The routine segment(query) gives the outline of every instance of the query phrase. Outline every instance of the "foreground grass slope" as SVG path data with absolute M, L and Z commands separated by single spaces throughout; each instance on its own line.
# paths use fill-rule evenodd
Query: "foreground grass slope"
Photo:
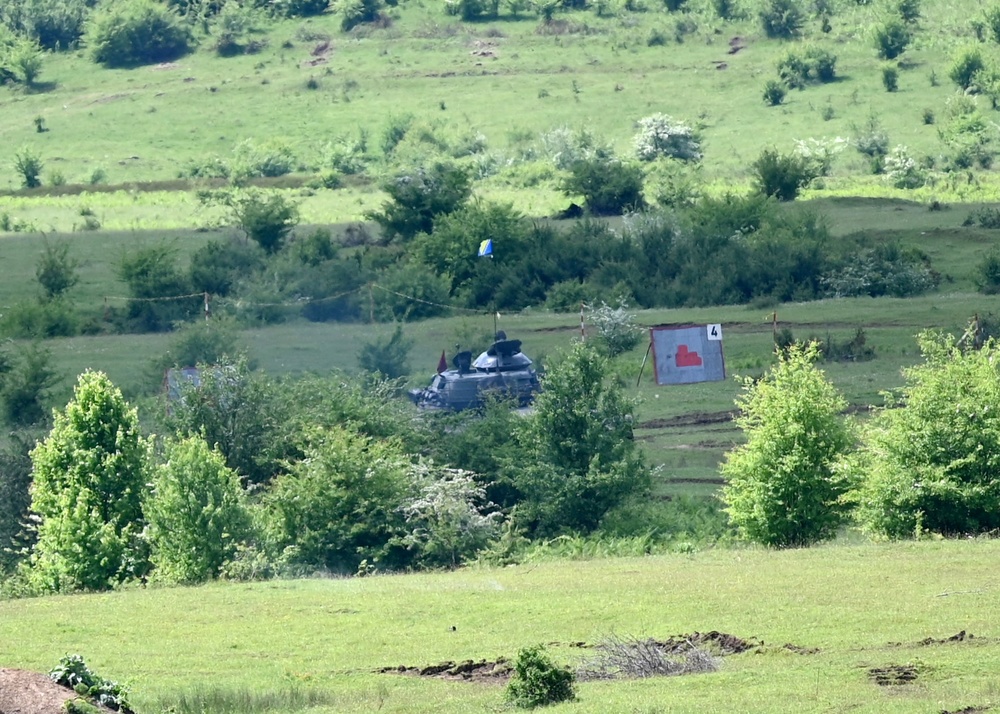
M 992 572 L 1000 547 L 995 541 L 927 541 L 892 545 L 832 546 L 780 552 L 753 550 L 710 551 L 688 556 L 531 564 L 506 568 L 340 580 L 323 579 L 149 590 L 0 602 L 0 665 L 47 670 L 65 654 L 78 651 L 103 676 L 130 681 L 139 713 L 151 712 L 197 690 L 285 691 L 290 687 L 317 689 L 333 695 L 326 711 L 450 712 L 495 711 L 502 700 L 500 687 L 372 673 L 377 668 L 400 665 L 421 666 L 448 660 L 512 657 L 519 648 L 544 641 L 560 661 L 575 665 L 591 651 L 570 646 L 575 642 L 593 643 L 610 634 L 661 638 L 713 630 L 764 642 L 757 650 L 725 657 L 720 672 L 679 678 L 581 684 L 578 703 L 561 707 L 574 712 L 785 712 L 790 711 L 931 712 L 996 705 L 995 671 L 1000 664 L 999 600 Z M 869 669 L 913 664 L 918 677 L 909 685 L 879 686 L 870 679 Z M 962 642 L 920 643 L 926 639 L 943 640 L 963 630 L 975 636 Z

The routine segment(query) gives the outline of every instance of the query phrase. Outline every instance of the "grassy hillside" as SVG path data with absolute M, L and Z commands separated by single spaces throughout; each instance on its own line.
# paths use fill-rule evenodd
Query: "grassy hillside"
M 549 25 L 530 13 L 470 24 L 445 14 L 443 2 L 405 2 L 391 10 L 391 27 L 342 33 L 335 15 L 263 24 L 267 45 L 259 54 L 219 58 L 206 37 L 198 50 L 172 63 L 125 70 L 102 69 L 89 60 L 86 49 L 49 55 L 44 63 L 42 91 L 4 90 L 0 97 L 7 164 L 15 147 L 31 146 L 71 183 L 86 183 L 96 167 L 105 171 L 109 183 L 174 179 L 188 162 L 216 155 L 227 158 L 240 141 L 278 139 L 291 143 L 302 170 L 316 171 L 327 141 L 365 129 L 375 146 L 391 118 L 407 114 L 444 136 L 482 132 L 490 149 L 513 154 L 529 140 L 560 125 L 586 129 L 628 154 L 636 119 L 660 111 L 697 125 L 703 134 L 707 178 L 728 183 L 746 180 L 748 165 L 767 144 L 790 151 L 794 139 L 852 137 L 874 116 L 895 144 L 905 144 L 917 155 L 942 153 L 937 125 L 924 122 L 924 109 L 940 117 L 956 88 L 948 77 L 955 51 L 976 39 L 969 22 L 981 15 L 984 4 L 967 0 L 956 4 L 924 3 L 911 46 L 900 59 L 899 91 L 884 90 L 872 29 L 892 10 L 889 3 L 825 3 L 833 10 L 830 33 L 821 33 L 821 21 L 807 9 L 801 42 L 767 39 L 757 16 L 764 3 L 740 5 L 738 20 L 722 21 L 708 3 L 691 2 L 674 14 L 656 2 L 635 3 L 643 12 L 620 11 L 601 18 L 594 12 L 558 13 Z M 776 63 L 788 49 L 801 49 L 805 41 L 836 55 L 836 81 L 792 91 L 782 106 L 767 107 L 761 97 L 764 80 L 777 76 Z M 870 174 L 864 158 L 849 149 L 837 162 L 835 176 Z M 0 183 L 16 189 L 17 177 L 5 171 Z M 40 117 L 48 131 L 37 133 L 35 119 Z
M 449 660 L 512 658 L 521 647 L 544 642 L 559 661 L 575 666 L 595 652 L 571 643 L 595 644 L 609 635 L 660 638 L 717 630 L 751 642 L 750 652 L 725 656 L 717 673 L 645 680 L 580 684 L 579 701 L 552 710 L 582 712 L 787 712 L 792 701 L 796 710 L 873 712 L 936 712 L 996 706 L 995 674 L 1000 648 L 996 626 L 996 583 L 988 576 L 998 548 L 991 540 L 829 547 L 775 553 L 755 550 L 713 551 L 687 556 L 532 564 L 498 570 L 475 568 L 456 573 L 218 585 L 0 602 L 0 663 L 47 671 L 65 654 L 77 652 L 102 676 L 130 682 L 139 712 L 176 704 L 181 695 L 239 691 L 282 693 L 291 688 L 329 693 L 322 711 L 445 712 L 495 711 L 501 704 L 500 686 L 374 673 L 377 668 L 430 665 Z M 915 681 L 882 687 L 874 682 L 872 669 L 912 668 Z M 965 641 L 940 642 L 964 630 Z

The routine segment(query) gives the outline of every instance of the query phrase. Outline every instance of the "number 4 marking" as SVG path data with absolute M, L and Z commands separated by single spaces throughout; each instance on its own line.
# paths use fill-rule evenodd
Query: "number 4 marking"
M 711 324 L 707 326 L 707 336 L 708 340 L 715 341 L 722 341 L 722 328 L 721 324 Z

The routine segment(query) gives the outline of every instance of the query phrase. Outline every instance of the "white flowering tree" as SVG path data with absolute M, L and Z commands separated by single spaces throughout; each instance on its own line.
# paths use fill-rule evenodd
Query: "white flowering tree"
M 652 161 L 661 157 L 667 157 L 685 161 L 699 161 L 702 157 L 700 138 L 691 126 L 662 113 L 657 113 L 641 119 L 637 123 L 639 130 L 634 139 L 634 148 L 637 158 L 642 161 Z
M 927 180 L 926 172 L 920 168 L 905 146 L 897 145 L 886 157 L 884 161 L 884 178 L 896 188 L 905 189 L 919 188 L 925 184 Z
M 488 545 L 497 534 L 502 515 L 499 511 L 485 512 L 493 505 L 486 502 L 485 489 L 476 483 L 470 471 L 439 467 L 429 462 L 421 461 L 412 468 L 411 476 L 418 492 L 401 507 L 409 531 L 402 539 L 404 544 L 417 554 L 417 558 L 423 565 L 457 567 L 466 556 L 471 556 Z
M 807 162 L 811 175 L 816 176 L 827 176 L 830 171 L 834 158 L 846 148 L 850 143 L 848 139 L 840 137 L 828 138 L 824 137 L 819 139 L 813 138 L 795 141 L 795 153 Z

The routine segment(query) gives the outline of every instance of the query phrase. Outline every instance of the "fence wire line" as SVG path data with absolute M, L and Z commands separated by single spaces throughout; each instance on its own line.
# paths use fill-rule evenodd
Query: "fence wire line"
M 308 304 L 315 304 L 337 300 L 352 294 L 364 291 L 369 288 L 376 288 L 383 291 L 411 301 L 452 310 L 478 314 L 487 314 L 492 311 L 486 310 L 469 308 L 430 301 L 390 289 L 375 283 L 367 285 L 322 298 L 301 298 L 293 301 L 275 302 L 257 302 L 241 299 L 234 299 L 211 293 L 201 292 L 182 295 L 144 298 L 124 296 L 104 296 L 105 301 L 114 300 L 126 302 L 158 302 L 196 298 L 202 298 L 208 295 L 212 301 L 221 304 L 233 305 L 239 308 L 262 307 L 296 307 Z
M 466 308 L 459 306 L 449 305 L 426 300 L 414 296 L 406 295 L 374 283 L 370 285 L 383 291 L 412 301 L 434 306 L 455 310 L 479 314 L 483 314 L 484 310 Z

